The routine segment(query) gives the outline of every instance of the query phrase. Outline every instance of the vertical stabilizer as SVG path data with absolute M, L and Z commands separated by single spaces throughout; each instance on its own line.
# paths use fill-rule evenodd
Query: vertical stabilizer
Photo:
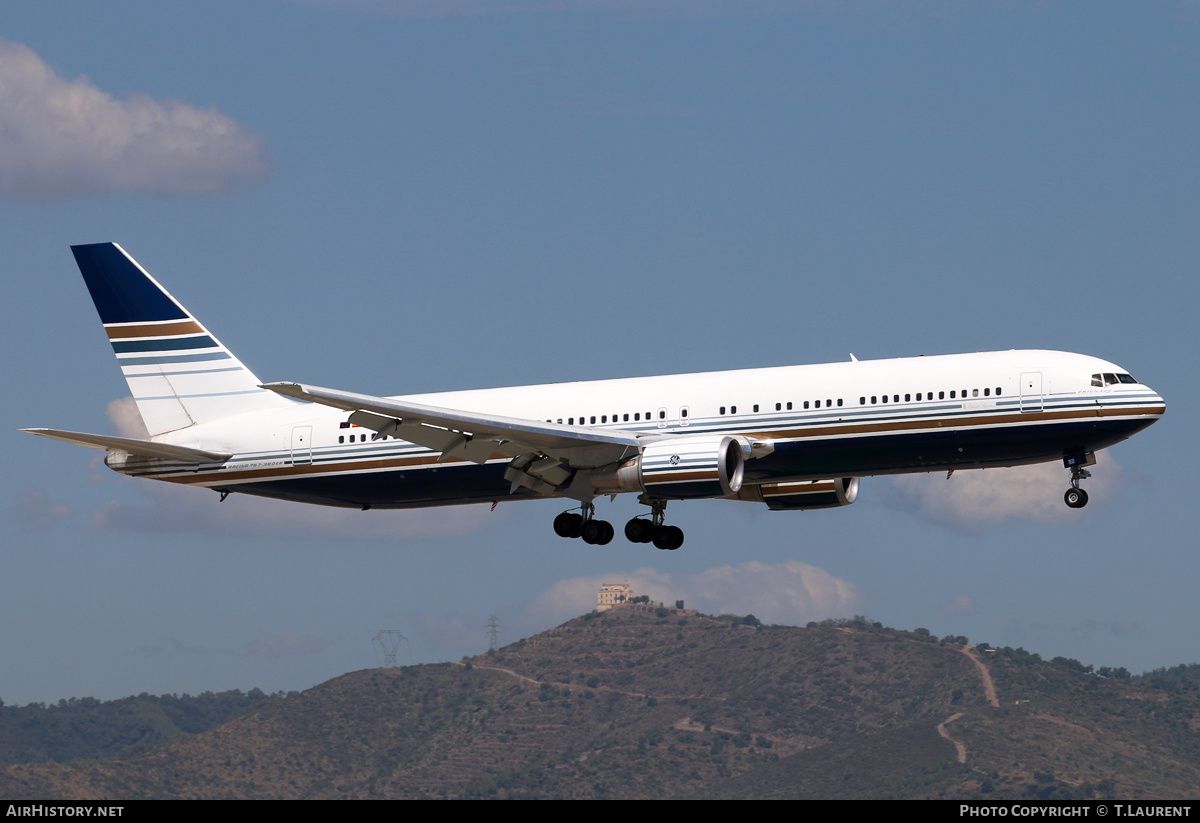
M 259 388 L 259 379 L 247 368 L 122 249 L 114 242 L 71 247 L 144 423 L 151 436 L 252 411 L 281 406 L 279 395 Z

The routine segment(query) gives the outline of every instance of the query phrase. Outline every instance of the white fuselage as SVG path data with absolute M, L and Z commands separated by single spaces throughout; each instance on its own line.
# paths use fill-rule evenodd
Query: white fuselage
M 1112 363 L 1084 355 L 1038 350 L 1016 350 L 539 385 L 406 396 L 400 399 L 420 404 L 592 429 L 682 436 L 724 434 L 769 446 L 745 464 L 746 484 L 771 484 L 827 478 L 1045 462 L 1110 446 L 1156 421 L 1166 409 L 1163 399 Z M 438 452 L 393 438 L 374 438 L 372 431 L 347 424 L 347 411 L 295 401 L 285 407 L 253 412 L 159 436 L 156 440 L 177 445 L 229 452 L 235 456 L 219 464 L 186 465 L 173 460 L 112 457 L 109 462 L 117 471 L 171 481 L 324 504 L 369 507 L 404 507 L 479 502 L 537 496 L 511 491 L 502 474 L 508 459 L 500 455 L 484 464 L 440 458 Z

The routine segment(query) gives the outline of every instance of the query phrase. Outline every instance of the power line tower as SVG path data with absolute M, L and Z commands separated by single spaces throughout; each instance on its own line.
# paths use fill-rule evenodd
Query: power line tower
M 495 615 L 490 615 L 487 627 L 489 638 L 489 651 L 496 651 L 499 633 L 502 627 Z
M 396 652 L 401 642 L 407 643 L 408 639 L 399 630 L 381 630 L 372 640 L 373 647 L 378 647 L 383 653 L 384 667 L 396 667 Z

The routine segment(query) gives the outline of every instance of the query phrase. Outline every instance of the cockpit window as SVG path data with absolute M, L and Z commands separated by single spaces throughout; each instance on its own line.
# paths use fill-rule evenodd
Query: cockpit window
M 1127 373 L 1106 373 L 1100 374 L 1091 374 L 1091 386 L 1096 387 L 1101 387 L 1106 385 L 1125 384 L 1138 384 L 1137 380 Z

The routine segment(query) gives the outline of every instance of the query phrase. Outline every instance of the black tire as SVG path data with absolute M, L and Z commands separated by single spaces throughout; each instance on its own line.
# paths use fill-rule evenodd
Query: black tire
M 634 518 L 627 522 L 624 529 L 625 538 L 633 543 L 644 543 L 651 542 L 653 539 L 655 528 L 652 522 L 641 518 Z
M 1071 488 L 1065 493 L 1064 498 L 1067 506 L 1071 508 L 1083 508 L 1088 503 L 1088 496 L 1085 490 L 1081 489 Z
M 657 530 L 654 536 L 653 542 L 657 549 L 673 551 L 679 547 L 683 541 L 683 535 L 682 530 L 677 527 L 664 525 Z
M 673 526 L 668 527 L 672 534 L 672 542 L 668 550 L 673 551 L 678 549 L 683 545 L 684 539 L 684 532 L 678 527 Z
M 566 538 L 576 538 L 580 536 L 582 521 L 582 515 L 570 512 L 563 512 L 556 517 L 553 524 L 554 530 L 558 536 Z
M 580 535 L 584 542 L 591 545 L 602 544 L 602 540 L 605 534 L 604 521 L 599 521 L 590 519 L 582 524 Z
M 602 527 L 602 536 L 596 541 L 596 545 L 606 545 L 611 542 L 615 535 L 615 528 L 607 521 L 598 521 L 600 526 Z

